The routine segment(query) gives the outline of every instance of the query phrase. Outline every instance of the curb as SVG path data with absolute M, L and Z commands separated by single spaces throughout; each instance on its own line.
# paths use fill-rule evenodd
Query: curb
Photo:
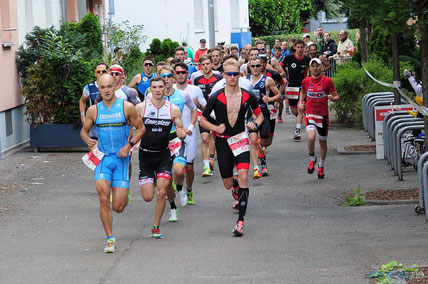
M 372 200 L 364 199 L 366 203 L 366 204 L 375 205 L 402 205 L 415 204 L 419 203 L 417 199 L 413 200 Z
M 340 154 L 356 155 L 361 154 L 374 154 L 377 152 L 373 151 L 346 151 L 344 148 L 344 146 L 338 146 L 340 147 L 336 147 L 336 149 L 339 155 Z

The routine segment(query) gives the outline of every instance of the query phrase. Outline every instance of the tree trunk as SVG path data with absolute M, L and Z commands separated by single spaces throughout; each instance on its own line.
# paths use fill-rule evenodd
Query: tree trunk
M 368 62 L 369 57 L 368 50 L 368 24 L 367 19 L 362 19 L 364 20 L 361 20 L 359 29 L 360 33 L 360 50 L 362 64 Z
M 400 66 L 399 62 L 398 45 L 397 34 L 398 33 L 395 32 L 391 33 L 392 54 L 393 60 L 393 82 L 400 81 Z M 401 100 L 400 97 L 398 90 L 394 89 L 394 103 L 395 105 L 399 105 Z
M 421 31 L 422 35 L 420 43 L 420 48 L 421 68 L 421 73 L 423 93 L 423 100 L 424 106 L 428 108 L 428 27 L 427 27 Z M 425 140 L 425 151 L 427 151 L 428 141 L 428 117 L 424 116 Z

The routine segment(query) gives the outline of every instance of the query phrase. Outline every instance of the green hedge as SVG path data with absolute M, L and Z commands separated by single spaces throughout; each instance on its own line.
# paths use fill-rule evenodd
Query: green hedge
M 257 39 L 261 39 L 265 41 L 270 47 L 274 47 L 275 39 L 279 37 L 282 41 L 287 40 L 287 41 L 292 38 L 301 39 L 304 33 L 298 33 L 296 34 L 287 34 L 271 35 L 267 36 L 253 37 L 253 46 Z M 355 46 L 356 43 L 355 38 L 356 33 L 359 29 L 351 29 L 346 31 L 348 31 L 348 38 L 352 40 Z M 332 37 L 335 41 L 337 45 L 339 40 L 338 35 L 339 31 L 329 31 L 329 34 L 330 32 Z M 307 33 L 311 36 L 311 40 L 313 40 L 313 32 L 309 33 Z
M 338 65 L 338 70 L 334 75 L 333 79 L 340 98 L 340 100 L 332 105 L 333 108 L 336 112 L 337 121 L 341 123 L 351 123 L 358 127 L 362 127 L 362 122 L 361 101 L 364 95 L 375 92 L 392 91 L 392 89 L 382 86 L 370 79 L 363 68 L 357 62 L 351 62 L 344 64 Z M 390 83 L 392 82 L 393 74 L 392 67 L 387 65 L 380 60 L 372 59 L 364 65 L 369 72 L 377 79 L 384 82 Z M 405 69 L 412 68 L 408 62 L 400 62 L 401 75 Z M 402 78 L 402 85 L 406 80 Z M 412 94 L 406 90 L 405 90 L 408 94 Z

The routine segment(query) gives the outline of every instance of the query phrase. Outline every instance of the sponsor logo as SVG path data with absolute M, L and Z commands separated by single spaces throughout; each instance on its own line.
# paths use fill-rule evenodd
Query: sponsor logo
M 100 119 L 111 119 L 122 118 L 122 113 L 118 112 L 119 113 L 107 114 L 109 115 L 103 114 L 101 114 L 99 115 Z M 101 108 L 102 110 L 102 107 Z
M 146 118 L 144 122 L 144 124 L 156 125 L 163 126 L 168 126 L 170 125 L 172 121 L 168 120 L 155 120 L 150 118 Z
M 143 77 L 143 81 L 145 82 L 149 79 L 147 77 Z
M 150 114 L 150 116 L 153 116 L 157 113 L 155 111 L 151 111 Z
M 292 68 L 296 68 L 298 66 L 294 63 L 292 63 L 291 66 Z

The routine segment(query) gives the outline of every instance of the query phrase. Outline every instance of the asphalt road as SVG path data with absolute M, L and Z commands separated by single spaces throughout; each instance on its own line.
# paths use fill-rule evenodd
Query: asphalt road
M 154 212 L 154 203 L 145 203 L 139 193 L 137 183 L 137 156 L 133 157 L 132 199 L 123 214 L 114 214 L 114 228 L 118 249 L 115 254 L 104 254 L 105 236 L 98 214 L 98 200 L 93 181 L 93 174 L 81 161 L 82 153 L 34 153 L 27 149 L 3 158 L 0 163 L 0 283 L 237 283 L 368 283 L 368 276 L 371 270 L 393 260 L 409 265 L 427 265 L 428 227 L 423 216 L 416 216 L 411 205 L 344 207 L 337 206 L 344 196 L 360 185 L 364 192 L 381 188 L 390 189 L 417 187 L 416 172 L 405 172 L 405 181 L 398 182 L 386 162 L 376 160 L 374 155 L 340 155 L 334 147 L 372 143 L 363 131 L 334 127 L 330 131 L 329 145 L 330 151 L 326 163 L 326 179 L 319 180 L 305 172 L 308 159 L 305 134 L 301 143 L 292 142 L 293 118 L 287 115 L 285 124 L 278 124 L 273 146 L 269 148 L 268 161 L 272 176 L 250 181 L 250 196 L 245 225 L 245 235 L 240 238 L 232 237 L 232 231 L 238 215 L 231 208 L 233 201 L 231 194 L 224 189 L 217 168 L 213 177 L 200 178 L 202 166 L 199 155 L 196 164 L 197 174 L 194 186 L 196 205 L 180 209 L 179 223 L 169 223 L 165 214 L 160 227 L 166 237 L 160 241 L 149 238 Z

